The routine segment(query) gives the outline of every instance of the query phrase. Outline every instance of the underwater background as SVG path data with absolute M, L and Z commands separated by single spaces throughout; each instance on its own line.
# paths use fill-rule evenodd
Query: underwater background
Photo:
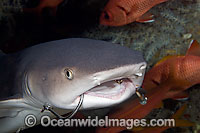
M 108 0 L 70 0 L 59 5 L 56 16 L 52 16 L 50 9 L 44 9 L 40 17 L 34 14 L 23 12 L 23 8 L 30 8 L 36 6 L 39 1 L 37 0 L 0 0 L 0 49 L 6 53 L 12 53 L 42 42 L 66 38 L 79 37 L 103 40 L 125 46 L 142 52 L 148 64 L 148 70 L 160 60 L 164 57 L 170 55 L 185 55 L 192 38 L 200 42 L 200 0 L 170 0 L 164 3 L 157 5 L 149 11 L 155 15 L 155 22 L 151 23 L 140 23 L 134 22 L 125 26 L 115 27 L 110 27 L 99 25 L 99 17 L 101 12 Z M 182 118 L 196 123 L 195 127 L 179 127 L 168 129 L 164 132 L 181 132 L 188 133 L 193 132 L 197 133 L 200 132 L 200 106 L 199 102 L 200 98 L 200 86 L 196 85 L 188 90 L 190 96 L 187 101 L 164 100 L 164 108 L 155 109 L 145 118 L 168 118 L 180 107 L 185 103 L 188 105 Z M 70 128 L 54 128 L 50 127 L 49 129 L 36 126 L 36 127 L 22 131 L 23 132 L 27 132 L 44 131 L 53 132 L 57 131 L 62 132 L 70 132 Z M 111 109 L 102 109 L 100 110 L 96 110 L 83 112 L 83 113 L 95 116 L 96 115 L 103 116 Z M 94 128 L 82 128 L 73 130 L 75 132 L 94 132 Z

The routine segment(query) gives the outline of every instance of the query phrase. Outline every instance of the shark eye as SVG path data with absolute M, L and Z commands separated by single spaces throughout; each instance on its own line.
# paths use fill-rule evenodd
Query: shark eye
M 72 70 L 68 69 L 66 69 L 64 71 L 65 73 L 65 77 L 68 77 L 66 78 L 70 80 L 73 79 L 73 74 Z

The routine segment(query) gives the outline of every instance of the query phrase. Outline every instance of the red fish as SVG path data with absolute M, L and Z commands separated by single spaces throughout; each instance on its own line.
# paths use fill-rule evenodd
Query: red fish
M 158 88 L 152 89 L 151 91 L 147 92 L 147 95 L 146 95 L 148 98 L 147 104 L 143 105 L 142 106 L 139 102 L 139 99 L 136 99 L 131 101 L 126 104 L 125 104 L 121 107 L 115 112 L 111 112 L 109 116 L 109 118 L 120 119 L 140 119 L 145 117 L 150 111 L 158 106 L 163 99 L 163 98 L 165 95 L 165 94 L 169 89 L 169 87 L 165 84 L 164 84 Z M 121 131 L 126 130 L 126 127 L 108 127 L 104 128 L 97 128 L 96 133 L 103 133 L 101 132 L 108 133 L 117 133 Z M 162 87 L 162 89 L 158 89 L 161 87 Z
M 26 12 L 37 14 L 39 16 L 41 15 L 44 8 L 50 8 L 52 12 L 52 16 L 53 14 L 55 17 L 56 13 L 56 12 L 58 5 L 62 3 L 64 1 L 62 0 L 39 0 L 39 3 L 36 7 L 32 8 L 24 8 L 23 11 Z
M 177 98 L 175 99 L 187 97 L 186 96 L 188 95 L 182 90 L 185 90 L 190 87 L 196 84 L 200 83 L 199 73 L 200 75 L 200 46 L 197 41 L 193 40 L 185 56 L 170 56 L 162 60 L 151 69 L 145 76 L 143 84 L 143 89 L 148 90 L 154 88 L 162 84 L 167 82 L 168 86 L 171 86 L 171 90 L 166 94 L 165 98 Z
M 154 21 L 153 19 L 153 15 L 146 13 L 149 10 L 154 6 L 160 3 L 167 1 L 168 0 L 109 0 L 109 1 L 105 7 L 100 17 L 100 24 L 110 26 L 120 26 L 128 24 L 135 21 L 140 22 L 150 22 Z
M 148 99 L 147 104 L 143 105 L 140 104 L 138 99 L 133 100 L 126 104 L 125 104 L 115 112 L 111 113 L 108 118 L 128 119 L 132 118 L 133 119 L 139 119 L 143 118 L 153 109 L 158 105 L 162 102 L 161 101 L 167 98 L 174 98 L 184 96 L 186 95 L 183 91 L 192 86 L 196 84 L 200 83 L 200 77 L 199 79 L 200 71 L 200 46 L 197 41 L 193 41 L 190 46 L 185 56 L 172 56 L 171 58 L 167 58 L 163 60 L 156 65 L 149 71 L 146 73 L 145 78 L 143 84 L 143 88 L 147 91 L 147 95 Z M 97 129 L 97 133 L 103 132 L 106 133 L 116 133 L 126 129 L 125 127 L 108 127 L 106 128 L 99 128 Z

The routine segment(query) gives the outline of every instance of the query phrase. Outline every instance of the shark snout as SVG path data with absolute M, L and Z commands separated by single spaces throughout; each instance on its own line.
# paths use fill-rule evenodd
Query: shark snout
M 95 84 L 94 87 L 89 89 L 88 91 L 84 92 L 84 97 L 83 108 L 99 108 L 109 106 L 120 103 L 121 102 L 127 99 L 132 96 L 141 85 L 143 80 L 146 67 L 146 63 L 145 62 L 141 62 L 141 63 L 124 66 L 113 69 L 102 71 L 94 74 L 93 76 L 93 80 Z
M 130 65 L 125 66 L 113 69 L 100 72 L 94 74 L 94 83 L 95 81 L 96 85 L 99 85 L 105 82 L 111 81 L 112 79 L 112 81 L 116 80 L 117 82 L 121 79 L 125 78 L 136 79 L 138 77 L 143 77 L 145 72 L 146 67 L 146 63 L 144 62 L 142 62 L 142 63 Z

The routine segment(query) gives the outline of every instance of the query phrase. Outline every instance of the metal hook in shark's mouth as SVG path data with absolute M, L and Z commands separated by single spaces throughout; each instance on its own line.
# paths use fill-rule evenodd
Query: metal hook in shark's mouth
M 60 119 L 69 119 L 73 117 L 77 112 L 80 108 L 83 102 L 84 98 L 84 94 L 82 94 L 81 93 L 79 102 L 75 109 L 71 112 L 66 115 L 68 116 L 64 116 L 66 117 L 60 115 L 56 112 L 53 110 L 53 106 L 52 108 L 51 105 L 47 103 L 42 107 L 44 107 L 42 111 L 40 112 L 44 112 L 46 110 L 50 111 L 50 112 Z
M 139 89 L 136 89 L 136 94 L 139 98 L 140 100 L 140 104 L 145 105 L 147 103 L 147 99 L 149 98 L 145 97 L 145 95 L 144 94 L 139 92 Z

